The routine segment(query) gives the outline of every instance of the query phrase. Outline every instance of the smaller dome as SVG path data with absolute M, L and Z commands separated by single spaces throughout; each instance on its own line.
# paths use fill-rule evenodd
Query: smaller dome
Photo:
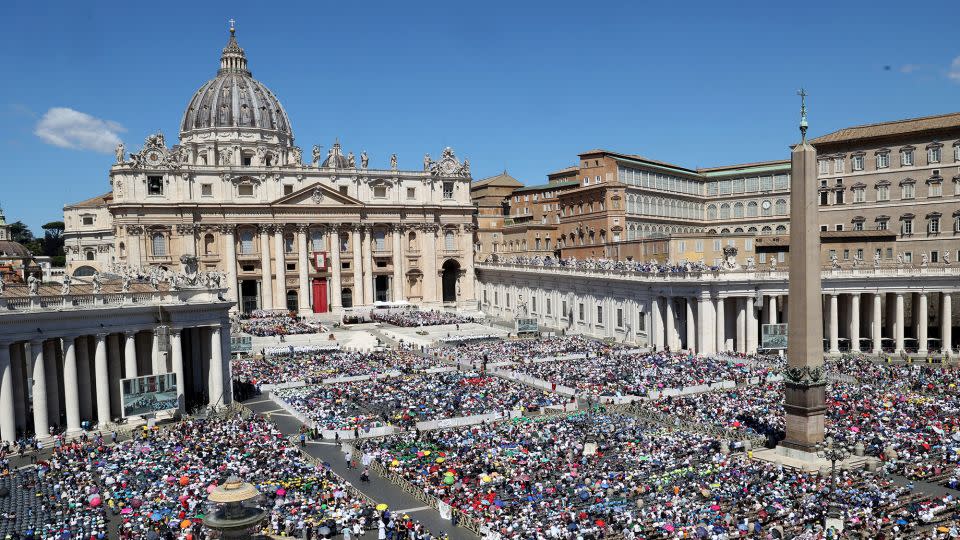
M 328 152 L 328 155 L 322 163 L 322 167 L 329 168 L 353 168 L 355 165 L 351 158 L 343 155 L 340 143 L 336 141 Z
M 8 240 L 0 240 L 0 258 L 30 258 L 32 256 L 29 250 L 21 244 L 17 242 Z

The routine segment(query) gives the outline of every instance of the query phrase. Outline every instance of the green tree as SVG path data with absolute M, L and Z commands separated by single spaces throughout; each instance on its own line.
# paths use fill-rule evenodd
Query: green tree
M 61 221 L 53 221 L 42 225 L 44 231 L 43 246 L 43 254 L 48 256 L 55 257 L 64 255 L 64 242 L 63 235 L 65 224 Z
M 10 224 L 9 229 L 11 240 L 25 245 L 34 240 L 34 235 L 22 221 L 17 221 Z

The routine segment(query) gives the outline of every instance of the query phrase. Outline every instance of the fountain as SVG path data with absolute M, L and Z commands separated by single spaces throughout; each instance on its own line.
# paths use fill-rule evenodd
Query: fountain
M 267 517 L 268 511 L 251 504 L 243 504 L 256 498 L 261 495 L 252 484 L 243 482 L 235 476 L 231 476 L 223 485 L 217 487 L 209 493 L 208 500 L 219 505 L 217 509 L 209 513 L 203 523 L 209 529 L 219 532 L 219 537 L 225 540 L 249 540 L 253 538 L 250 530 Z

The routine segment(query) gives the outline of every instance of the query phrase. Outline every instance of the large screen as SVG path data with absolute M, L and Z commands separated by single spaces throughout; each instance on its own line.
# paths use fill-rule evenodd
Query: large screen
M 158 374 L 121 380 L 123 416 L 145 415 L 178 408 L 176 375 L 172 373 Z
M 773 350 L 786 350 L 788 338 L 787 329 L 787 324 L 763 324 L 761 330 L 761 348 Z

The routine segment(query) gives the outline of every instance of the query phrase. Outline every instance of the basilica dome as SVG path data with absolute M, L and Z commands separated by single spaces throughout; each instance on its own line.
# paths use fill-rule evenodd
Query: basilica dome
M 276 96 L 264 85 L 253 77 L 248 69 L 245 54 L 235 38 L 235 29 L 231 27 L 229 40 L 222 52 L 220 67 L 216 77 L 208 81 L 197 90 L 185 111 L 181 125 L 181 141 L 190 135 L 223 129 L 231 131 L 258 131 L 266 135 L 274 135 L 280 143 L 292 144 L 293 135 L 288 117 Z

